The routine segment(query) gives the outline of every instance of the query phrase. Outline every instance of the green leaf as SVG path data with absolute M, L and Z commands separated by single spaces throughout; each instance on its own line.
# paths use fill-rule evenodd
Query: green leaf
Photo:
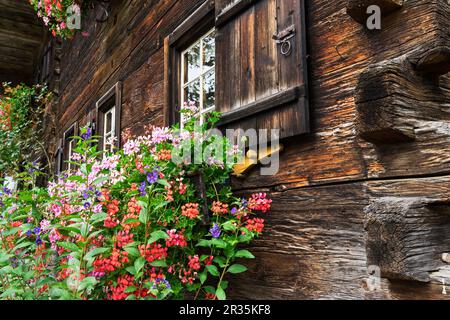
M 220 275 L 220 274 L 216 266 L 214 265 L 210 265 L 206 266 L 206 268 L 210 274 L 216 277 L 219 277 Z
M 138 288 L 134 286 L 128 286 L 124 291 L 124 293 L 131 293 L 137 291 Z
M 139 217 L 139 221 L 143 224 L 146 225 L 148 220 L 148 216 L 147 212 L 148 213 L 146 208 L 144 207 L 142 207 L 141 210 Z
M 73 176 L 69 176 L 67 179 L 67 181 L 71 181 L 82 182 L 85 180 L 80 176 L 76 175 L 71 175 Z
M 135 276 L 136 274 L 136 270 L 134 266 L 130 266 L 126 268 L 126 271 L 130 273 L 131 275 Z
M 103 183 L 107 181 L 108 181 L 109 177 L 107 176 L 101 176 L 97 178 L 93 181 L 94 186 L 95 185 L 98 185 Z
M 227 272 L 234 274 L 245 272 L 247 269 L 248 268 L 240 264 L 234 264 L 229 268 Z
M 145 264 L 146 260 L 142 257 L 139 257 L 139 258 L 135 260 L 134 265 L 135 271 L 136 269 L 136 274 L 140 274 L 139 273 Z
M 136 257 L 140 256 L 140 253 L 138 249 L 132 246 L 128 246 L 124 247 L 124 250 L 130 254 L 132 256 Z
M 236 226 L 233 224 L 236 222 L 232 221 L 228 221 L 223 224 L 222 223 L 222 228 L 227 231 L 234 231 L 236 230 Z
M 203 272 L 199 274 L 199 278 L 201 282 L 201 284 L 205 284 L 204 283 L 207 279 L 207 273 L 208 272 L 204 271 Z
M 170 189 L 171 185 L 166 181 L 168 180 L 162 179 L 158 179 L 158 180 L 157 182 L 162 185 L 166 187 L 169 187 Z
M 214 287 L 210 286 L 205 286 L 204 289 L 207 293 L 214 294 L 215 294 L 215 290 L 216 291 Z
M 201 247 L 211 247 L 211 240 L 207 240 L 201 239 L 203 240 L 200 240 L 196 246 Z
M 218 256 L 217 256 L 212 260 L 215 262 L 222 268 L 224 268 L 226 264 L 226 259 L 222 257 Z
M 153 210 L 153 211 L 157 211 L 162 208 L 166 206 L 166 205 L 170 203 L 169 201 L 162 201 L 164 202 L 160 202 Z
M 156 260 L 150 263 L 150 265 L 154 267 L 167 267 L 167 264 L 165 260 Z
M 165 232 L 161 230 L 156 230 L 158 231 L 155 231 L 150 234 L 150 239 L 149 237 L 148 244 L 149 244 L 153 243 L 161 239 L 165 239 L 169 238 L 169 235 Z
M 254 259 L 255 257 L 250 251 L 246 250 L 238 250 L 240 251 L 236 252 L 235 257 L 237 258 L 241 258 Z
M 94 286 L 97 282 L 96 278 L 94 277 L 85 277 L 81 282 L 78 288 L 78 291 L 81 291 L 89 287 Z
M 102 213 L 93 214 L 90 219 L 93 224 L 101 221 L 104 221 L 107 215 L 105 212 L 100 212 Z
M 84 260 L 88 260 L 94 257 L 95 256 L 105 252 L 109 250 L 108 248 L 96 248 L 90 251 L 85 255 Z
M 58 242 L 57 244 L 67 250 L 73 252 L 77 252 L 81 249 L 75 244 L 70 242 Z
M 12 252 L 14 252 L 18 250 L 29 246 L 33 244 L 34 243 L 30 242 L 25 241 L 27 242 L 23 242 L 19 244 L 13 248 Z
M 211 242 L 212 245 L 218 248 L 221 248 L 222 249 L 226 247 L 227 245 L 227 244 L 224 240 L 218 239 L 212 239 Z
M 218 299 L 221 300 L 226 300 L 226 294 L 224 290 L 220 287 L 217 288 L 215 293 Z
M 224 290 L 226 290 L 228 287 L 228 283 L 229 285 L 228 281 L 223 281 L 220 283 L 220 287 Z

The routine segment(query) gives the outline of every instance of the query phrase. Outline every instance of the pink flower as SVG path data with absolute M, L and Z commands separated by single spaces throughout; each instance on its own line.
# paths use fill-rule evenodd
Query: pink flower
M 95 213 L 101 213 L 102 211 L 102 205 L 100 204 L 98 204 L 94 206 L 93 211 Z
M 62 211 L 61 207 L 60 206 L 56 204 L 52 204 L 50 210 L 54 213 L 55 217 L 59 217 L 61 215 Z

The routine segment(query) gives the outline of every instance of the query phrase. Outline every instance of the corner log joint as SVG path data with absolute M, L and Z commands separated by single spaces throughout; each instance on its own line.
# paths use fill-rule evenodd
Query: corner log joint
M 418 197 L 390 197 L 375 198 L 365 209 L 365 220 L 367 261 L 368 265 L 378 266 L 381 272 L 381 276 L 393 280 L 409 280 L 423 282 L 429 282 L 433 280 L 433 272 L 442 269 L 446 265 L 441 258 L 450 245 L 450 236 L 447 231 L 450 226 L 450 207 L 447 200 L 437 200 Z
M 347 4 L 346 10 L 348 15 L 352 17 L 353 19 L 359 23 L 364 24 L 366 23 L 368 17 L 367 12 L 367 8 L 372 5 L 376 5 L 381 8 L 381 13 L 384 15 L 401 8 L 403 4 L 403 0 L 349 0 Z

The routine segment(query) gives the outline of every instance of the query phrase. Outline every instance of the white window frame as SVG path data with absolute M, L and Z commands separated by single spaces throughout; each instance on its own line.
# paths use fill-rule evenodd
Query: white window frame
M 200 124 L 202 124 L 204 120 L 203 116 L 204 114 L 216 109 L 215 105 L 204 110 L 204 96 L 203 98 L 204 90 L 204 79 L 207 74 L 213 70 L 214 72 L 214 78 L 215 76 L 215 68 L 217 61 L 215 61 L 214 65 L 210 67 L 205 67 L 203 63 L 203 40 L 209 36 L 217 30 L 213 28 L 198 39 L 189 47 L 185 50 L 181 52 L 181 70 L 180 74 L 181 78 L 181 88 L 180 92 L 181 98 L 181 107 L 183 107 L 185 102 L 190 102 L 185 100 L 184 94 L 187 87 L 195 82 L 195 81 L 200 80 L 200 99 L 198 107 L 199 111 Z M 201 70 L 199 75 L 187 82 L 185 82 L 185 54 L 198 44 L 200 44 L 200 66 Z M 184 121 L 182 113 L 181 116 L 181 126 L 183 126 Z
M 106 141 L 112 137 L 118 139 L 118 137 L 116 137 L 116 129 L 115 125 L 116 119 L 116 106 L 114 105 L 103 114 L 103 135 L 102 133 L 103 139 L 103 147 L 104 151 L 114 152 L 114 144 L 111 144 L 109 150 L 106 149 L 107 144 Z M 107 128 L 107 118 L 110 113 L 111 115 L 111 130 L 106 132 Z
M 64 132 L 63 137 L 64 145 L 67 141 L 68 145 L 68 157 L 67 161 L 69 161 L 67 164 L 67 171 L 70 172 L 72 168 L 72 164 L 69 162 L 72 161 L 73 151 L 73 144 L 75 143 L 75 139 L 71 139 L 69 140 L 70 137 L 67 137 L 68 133 L 73 130 L 73 136 L 75 135 L 75 131 L 76 123 L 74 123 Z M 64 155 L 64 151 L 63 149 L 63 153 Z

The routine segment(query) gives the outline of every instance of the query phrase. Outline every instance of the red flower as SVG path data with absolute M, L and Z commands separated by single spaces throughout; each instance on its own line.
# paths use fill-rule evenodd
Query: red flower
M 188 265 L 190 269 L 195 270 L 200 270 L 201 267 L 200 262 L 198 255 L 196 255 L 193 257 L 189 256 L 189 260 Z
M 135 286 L 134 279 L 134 277 L 130 275 L 123 275 L 125 276 L 120 276 L 117 280 L 117 284 L 116 286 L 110 285 L 109 290 L 112 292 L 108 294 L 108 298 L 112 300 L 125 300 L 128 296 L 133 295 L 137 296 L 135 297 L 137 298 L 141 298 L 145 297 L 149 294 L 148 293 L 147 289 L 137 290 L 133 292 L 128 293 L 124 293 L 126 289 L 131 286 Z
M 136 227 L 140 225 L 140 221 L 128 222 L 126 221 L 132 219 L 134 220 L 138 220 L 142 208 L 137 204 L 137 200 L 133 197 L 128 203 L 128 213 L 124 216 L 122 220 L 121 225 L 124 229 L 128 231 L 132 228 Z
M 211 209 L 213 213 L 218 215 L 223 214 L 229 213 L 228 212 L 228 204 L 225 204 L 219 201 L 214 201 Z
M 183 206 L 182 207 L 182 215 L 187 217 L 190 219 L 195 219 L 199 216 L 199 212 L 198 207 L 199 209 L 199 204 L 193 203 L 189 203 Z
M 256 218 L 252 219 L 247 220 L 247 223 L 246 228 L 250 231 L 254 231 L 258 233 L 260 233 L 263 231 L 264 225 L 264 219 Z
M 167 161 L 171 160 L 172 156 L 171 155 L 171 151 L 166 149 L 162 149 L 157 153 L 156 158 L 160 161 Z
M 166 246 L 169 247 L 177 246 L 181 247 L 185 247 L 188 245 L 186 240 L 182 232 L 180 232 L 176 233 L 176 230 L 171 230 L 166 233 L 170 236 L 168 237 L 170 238 L 166 239 Z
M 212 265 L 212 264 L 214 257 L 215 256 L 210 255 L 212 256 L 207 257 L 204 261 L 205 266 Z
M 117 246 L 121 248 L 125 247 L 128 244 L 133 242 L 133 239 L 134 235 L 129 233 L 129 231 L 127 230 L 121 230 L 123 231 L 119 231 L 117 235 Z
M 250 210 L 261 211 L 264 213 L 270 210 L 272 201 L 273 200 L 267 199 L 267 194 L 265 193 L 258 193 L 252 195 L 248 202 L 248 207 Z
M 168 248 L 164 248 L 161 244 L 152 243 L 154 244 L 143 245 L 139 245 L 138 248 L 140 252 L 141 256 L 142 256 L 150 263 L 156 260 L 164 260 L 167 256 L 167 252 Z

